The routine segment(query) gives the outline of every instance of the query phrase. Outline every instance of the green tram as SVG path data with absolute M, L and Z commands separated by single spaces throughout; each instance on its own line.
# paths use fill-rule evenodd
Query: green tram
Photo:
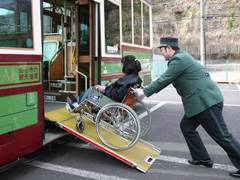
M 57 140 L 66 135 L 66 133 L 61 133 L 52 135 L 50 131 L 45 130 L 46 123 L 44 119 L 44 101 L 66 101 L 67 96 L 79 95 L 89 87 L 99 84 L 103 85 L 109 82 L 113 82 L 122 76 L 121 67 L 121 58 L 130 54 L 136 56 L 140 61 L 143 69 L 140 74 L 143 81 L 143 85 L 148 85 L 151 81 L 152 47 L 152 15 L 151 5 L 144 0 L 45 0 L 0 0 L 0 121 L 0 172 L 20 162 L 26 155 L 52 143 Z

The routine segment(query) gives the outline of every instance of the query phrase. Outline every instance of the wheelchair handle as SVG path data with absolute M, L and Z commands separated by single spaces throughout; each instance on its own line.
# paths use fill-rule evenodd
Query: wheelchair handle
M 131 87 L 130 86 L 131 92 L 137 99 L 137 96 L 134 92 L 135 88 Z M 143 89 L 145 87 L 141 85 L 140 88 Z

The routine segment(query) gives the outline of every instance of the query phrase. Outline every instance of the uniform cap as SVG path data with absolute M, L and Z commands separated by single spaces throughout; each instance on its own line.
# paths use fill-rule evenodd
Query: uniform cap
M 173 47 L 178 47 L 178 38 L 168 37 L 164 37 L 160 38 L 160 46 L 158 46 L 158 48 L 170 46 Z

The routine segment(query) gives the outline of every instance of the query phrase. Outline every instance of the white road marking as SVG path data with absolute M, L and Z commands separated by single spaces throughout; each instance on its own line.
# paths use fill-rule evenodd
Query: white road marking
M 232 104 L 224 104 L 224 106 L 236 107 L 240 107 L 240 105 Z
M 189 153 L 188 147 L 186 143 L 185 142 L 181 143 L 167 142 L 157 142 L 151 141 L 149 143 L 156 147 L 158 147 L 164 150 L 164 151 L 168 151 L 179 152 Z M 209 154 L 225 156 L 226 154 L 226 152 L 217 144 L 205 144 L 206 147 Z
M 143 102 L 147 104 L 152 103 L 157 103 L 161 104 L 159 103 L 164 102 L 166 105 L 166 103 L 177 104 L 182 104 L 182 102 L 181 101 L 177 102 L 179 101 L 164 101 L 150 100 L 143 100 Z
M 159 155 L 159 157 L 155 160 L 159 160 L 163 161 L 176 163 L 181 164 L 190 165 L 187 161 L 189 160 L 181 158 L 170 156 Z M 90 144 L 85 144 L 70 142 L 65 145 L 77 148 L 89 149 L 94 150 L 101 150 L 97 148 Z M 213 167 L 214 169 L 218 169 L 228 171 L 233 171 L 237 170 L 234 166 L 226 165 L 222 164 L 214 163 Z M 153 144 L 150 142 L 149 142 L 149 143 Z
M 221 92 L 238 92 L 240 90 L 221 90 Z
M 222 91 L 227 92 L 231 92 L 234 91 L 232 92 L 237 91 L 239 90 L 233 90 L 225 89 L 221 89 L 221 92 L 224 92 Z M 171 88 L 166 88 L 163 90 L 177 90 L 173 87 Z M 235 85 L 238 86 L 238 87 L 240 91 L 240 85 L 238 84 Z
M 239 92 L 240 90 L 240 85 L 238 84 L 236 84 L 238 88 Z
M 77 176 L 82 177 L 99 180 L 127 180 L 127 179 L 115 176 L 107 175 L 98 173 L 91 171 L 82 170 L 80 169 L 63 166 L 58 165 L 44 162 L 37 161 L 33 161 L 33 162 L 26 164 L 29 165 L 43 169 L 59 172 L 63 173 Z
M 165 104 L 166 104 L 166 102 L 162 102 L 158 104 L 150 109 L 150 112 L 152 112 L 159 108 Z
M 150 112 L 152 112 L 164 105 L 166 102 L 160 102 L 160 103 L 156 105 L 150 109 Z M 145 112 L 139 115 L 139 119 L 141 119 L 145 117 L 146 115 L 147 117 L 147 112 Z
M 182 102 L 172 101 L 162 101 L 148 100 L 146 100 L 142 101 L 146 104 L 150 104 L 151 103 L 155 104 L 158 103 L 160 104 L 162 102 L 165 104 L 182 104 Z M 229 106 L 240 107 L 240 105 L 238 104 L 224 104 L 224 106 Z
M 180 158 L 168 156 L 158 155 L 160 156 L 156 159 L 159 160 L 170 162 L 182 164 L 186 164 L 189 165 L 189 162 L 188 164 L 187 159 Z M 237 169 L 233 166 L 220 164 L 214 163 L 213 168 L 215 169 L 219 169 L 229 171 L 236 171 Z

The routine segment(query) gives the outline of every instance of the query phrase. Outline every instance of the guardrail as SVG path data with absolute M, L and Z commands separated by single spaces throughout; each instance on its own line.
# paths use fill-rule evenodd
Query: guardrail
M 240 83 L 240 61 L 239 59 L 235 60 L 236 59 L 222 59 L 218 60 L 205 60 L 205 67 L 208 71 L 209 72 L 212 79 L 216 82 L 223 82 L 236 83 Z M 158 78 L 162 74 L 166 71 L 167 67 L 167 62 L 169 61 L 161 60 L 153 60 L 153 73 L 152 78 L 153 80 Z M 201 63 L 201 60 L 196 60 L 200 63 Z

